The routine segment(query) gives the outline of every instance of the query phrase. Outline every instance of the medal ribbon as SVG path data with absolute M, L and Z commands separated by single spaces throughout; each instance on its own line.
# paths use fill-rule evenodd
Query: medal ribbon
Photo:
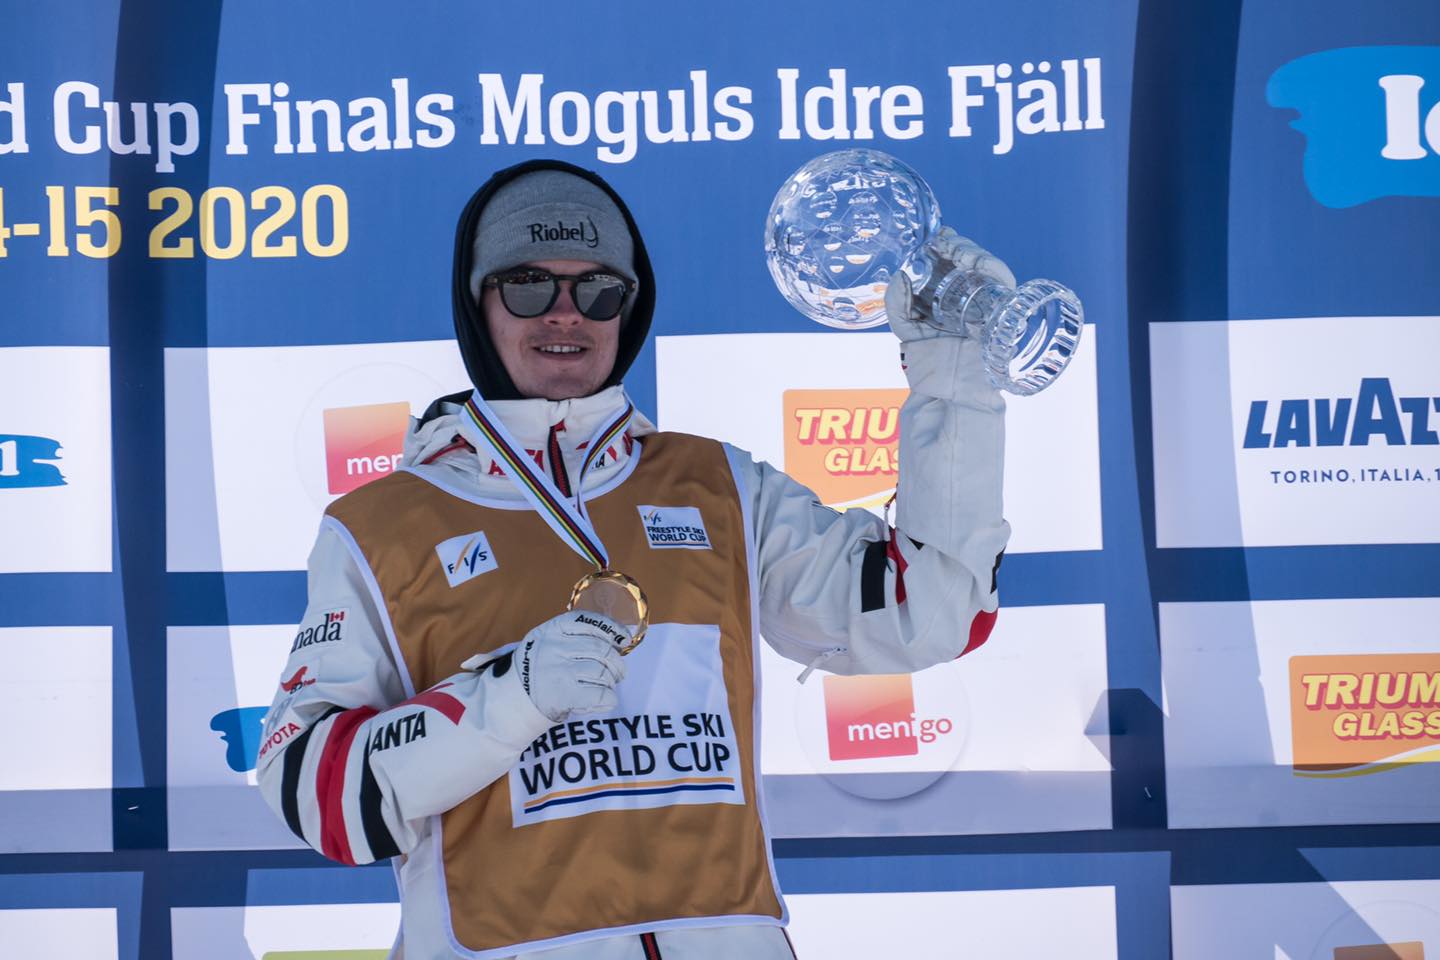
M 561 494 L 549 476 L 535 468 L 520 445 L 477 391 L 466 402 L 463 409 L 490 447 L 495 459 L 504 464 L 506 474 L 555 533 L 577 553 L 601 570 L 608 569 L 608 554 L 588 517 L 583 498 L 584 478 L 590 467 L 628 427 L 635 413 L 634 405 L 626 398 L 625 407 L 615 419 L 603 425 L 591 438 L 586 448 L 588 452 L 575 485 L 574 501 Z

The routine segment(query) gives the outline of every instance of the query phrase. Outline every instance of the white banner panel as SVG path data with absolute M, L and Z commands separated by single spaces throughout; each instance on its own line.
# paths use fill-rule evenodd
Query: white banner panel
M 1327 883 L 1254 884 L 1177 886 L 1171 890 L 1173 960 L 1251 960 L 1426 960 L 1440 955 L 1440 880 L 1411 880 L 1407 881 L 1354 881 Z
M 1007 833 L 1110 828 L 1110 766 L 1106 754 L 1108 728 L 1105 620 L 1103 605 L 1003 608 L 987 645 L 963 658 L 909 675 L 840 677 L 817 670 L 801 685 L 795 680 L 803 667 L 762 647 L 762 769 L 766 775 L 812 775 L 840 791 L 840 799 L 891 800 L 891 807 L 828 801 L 828 806 L 842 810 L 854 805 L 845 826 L 820 827 L 815 805 L 772 790 L 769 815 L 778 835 L 814 835 L 818 832 L 910 834 Z M 964 795 L 964 802 L 906 811 L 910 799 L 943 778 Z
M 179 850 L 212 849 L 259 849 L 304 846 L 261 799 L 255 771 L 264 718 L 276 693 L 296 628 L 287 624 L 219 627 L 171 627 L 167 633 L 167 764 L 170 849 Z
M 44 908 L 40 909 L 0 909 L 0 942 L 6 957 L 45 958 L 49 960 L 118 960 L 117 911 L 113 908 Z
M 1160 547 L 1187 547 L 1440 542 L 1440 381 L 1433 359 L 1440 351 L 1440 317 L 1361 317 L 1158 323 L 1150 324 L 1157 542 Z
M 167 568 L 172 571 L 239 571 L 304 569 L 323 509 L 340 495 L 397 467 L 409 416 L 421 414 L 434 398 L 470 385 L 453 340 L 406 343 L 166 350 Z
M 399 928 L 400 910 L 399 903 L 369 903 L 232 907 L 176 908 L 171 910 L 172 960 L 363 960 L 385 960 Z
M 1176 828 L 1416 822 L 1434 821 L 1440 792 L 1440 763 L 1428 762 L 1440 758 L 1440 598 L 1415 598 L 1160 604 L 1159 612 L 1166 719 L 1165 730 L 1169 824 Z
M 16 347 L 0 349 L 0 545 L 0 574 L 19 572 L 109 572 L 112 568 L 112 503 L 110 389 L 110 351 L 103 347 Z
M 700 335 L 657 338 L 657 403 L 660 428 L 698 434 L 730 442 L 781 468 L 814 491 L 827 505 L 880 507 L 895 489 L 897 436 L 895 414 L 907 391 L 895 336 L 885 333 Z M 1027 398 L 1008 398 L 1004 500 L 1014 532 L 1007 552 L 1095 550 L 1102 548 L 1094 327 L 1085 330 L 1086 341 L 1063 377 L 1043 393 Z M 1064 497 L 1056 496 L 1056 464 L 1064 464 Z
M 109 626 L 0 628 L 0 729 L 10 731 L 4 764 L 0 764 L 0 853 L 110 850 L 112 846 L 111 808 L 112 764 L 112 630 Z
M 904 957 L 909 960 L 959 960 L 963 958 L 1065 958 L 1069 960 L 1114 960 L 1118 956 L 1114 890 L 1112 886 L 1005 890 L 787 895 L 791 918 L 788 930 L 798 956 L 842 960 Z

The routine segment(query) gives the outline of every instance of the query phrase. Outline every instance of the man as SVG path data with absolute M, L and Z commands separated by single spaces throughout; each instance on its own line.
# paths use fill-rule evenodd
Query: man
M 720 442 L 659 432 L 629 406 L 620 381 L 645 342 L 655 301 L 655 283 L 641 235 L 624 203 L 598 176 L 557 161 L 534 161 L 497 173 L 472 199 L 459 221 L 454 275 L 456 337 L 476 390 L 436 400 L 407 437 L 402 469 L 338 500 L 328 509 L 309 563 L 309 605 L 270 715 L 258 768 L 263 794 L 298 836 L 332 859 L 357 864 L 395 856 L 404 916 L 395 954 L 413 960 L 456 957 L 633 960 L 791 956 L 765 828 L 759 770 L 759 636 L 789 659 L 837 673 L 907 672 L 957 657 L 984 642 L 996 613 L 994 572 L 1010 530 L 999 512 L 1004 400 L 986 384 L 974 343 L 936 336 L 910 318 L 908 288 L 897 284 L 889 305 L 913 390 L 903 409 L 897 532 L 863 510 L 838 514 L 774 468 Z M 623 659 L 630 630 L 596 613 L 562 612 L 574 581 L 603 563 L 637 578 L 651 598 L 649 634 Z

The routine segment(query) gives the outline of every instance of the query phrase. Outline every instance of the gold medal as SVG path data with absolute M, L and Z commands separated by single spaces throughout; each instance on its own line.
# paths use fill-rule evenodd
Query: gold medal
M 631 632 L 632 640 L 619 650 L 623 656 L 639 645 L 648 627 L 648 600 L 637 581 L 625 574 L 611 569 L 604 569 L 586 574 L 574 586 L 566 610 L 585 610 L 601 614 L 613 620 Z

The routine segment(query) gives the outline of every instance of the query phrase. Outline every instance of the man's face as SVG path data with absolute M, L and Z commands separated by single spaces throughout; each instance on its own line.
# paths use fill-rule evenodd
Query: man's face
M 497 287 L 484 287 L 482 305 L 490 337 L 516 388 L 524 396 L 560 400 L 592 395 L 605 383 L 613 369 L 617 353 L 621 317 L 599 322 L 584 317 L 575 306 L 571 281 L 561 281 L 561 291 L 549 312 L 535 318 L 517 318 L 506 310 Z M 559 275 L 576 275 L 605 268 L 596 262 L 572 260 L 546 260 L 525 264 Z

